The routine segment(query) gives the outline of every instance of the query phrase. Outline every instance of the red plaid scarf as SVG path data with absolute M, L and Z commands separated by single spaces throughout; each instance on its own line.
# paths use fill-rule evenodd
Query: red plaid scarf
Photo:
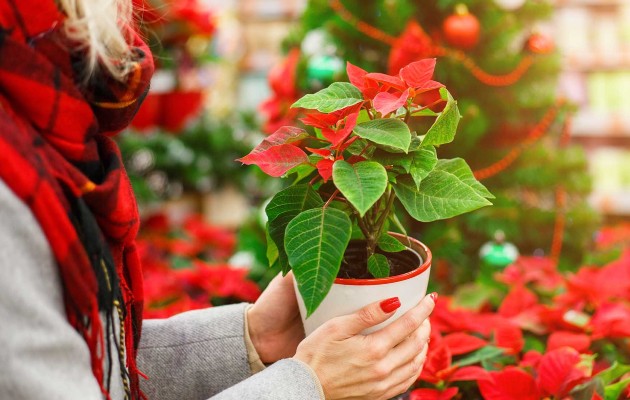
M 120 357 L 127 367 L 122 378 L 131 398 L 140 397 L 135 356 L 140 335 L 143 296 L 141 271 L 135 245 L 135 239 L 139 223 L 136 203 L 116 145 L 107 134 L 120 130 L 130 122 L 146 92 L 153 69 L 152 57 L 146 45 L 137 37 L 133 44 L 136 60 L 131 67 L 128 82 L 122 84 L 102 74 L 92 79 L 89 84 L 81 84 L 82 56 L 69 52 L 58 29 L 64 18 L 52 0 L 0 0 L 0 177 L 31 210 L 48 240 L 57 263 L 63 286 L 67 319 L 84 338 L 90 350 L 92 369 L 105 397 L 109 398 L 108 392 L 111 370 L 104 372 L 104 358 L 111 357 L 109 339 L 115 325 L 112 320 L 115 307 L 121 311 L 123 347 Z M 100 312 L 106 315 L 105 328 L 101 321 Z

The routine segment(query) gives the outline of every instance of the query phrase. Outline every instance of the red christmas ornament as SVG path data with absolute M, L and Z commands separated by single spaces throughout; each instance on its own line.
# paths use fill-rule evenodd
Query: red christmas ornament
M 443 25 L 443 30 L 446 41 L 451 45 L 466 50 L 475 47 L 479 41 L 480 35 L 480 24 L 478 20 L 474 15 L 470 14 L 467 7 L 462 4 L 458 4 L 455 8 L 455 14 L 451 15 L 444 20 Z
M 538 33 L 534 33 L 528 38 L 526 46 L 529 51 L 536 54 L 547 54 L 551 53 L 554 49 L 554 44 L 551 38 L 545 35 Z

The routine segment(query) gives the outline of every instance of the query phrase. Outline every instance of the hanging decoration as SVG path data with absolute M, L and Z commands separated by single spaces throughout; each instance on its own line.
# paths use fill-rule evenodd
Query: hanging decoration
M 468 50 L 474 48 L 479 42 L 481 29 L 479 21 L 476 16 L 470 13 L 465 4 L 458 4 L 455 8 L 455 13 L 447 17 L 443 23 L 443 31 L 446 41 L 451 45 L 464 50 Z
M 553 52 L 555 46 L 551 38 L 541 33 L 533 33 L 527 40 L 526 45 L 527 49 L 535 54 L 549 54 Z
M 423 43 L 417 48 L 422 49 L 418 58 L 446 56 L 460 62 L 464 67 L 470 71 L 473 76 L 481 82 L 489 86 L 509 86 L 519 81 L 524 74 L 530 68 L 533 63 L 533 58 L 529 55 L 525 55 L 516 67 L 511 72 L 504 74 L 491 74 L 478 67 L 474 61 L 460 50 L 447 48 L 433 43 L 426 33 L 418 31 L 422 29 L 419 24 L 409 24 L 399 39 L 354 17 L 344 6 L 340 0 L 331 0 L 330 4 L 334 11 L 345 21 L 369 37 L 387 44 L 392 47 L 392 53 L 395 49 L 399 55 L 403 46 L 410 46 L 409 40 L 415 37 L 420 37 Z M 390 63 L 389 70 L 395 70 L 394 66 L 391 64 L 392 56 L 390 54 Z M 397 61 L 397 66 L 400 61 L 398 56 L 393 59 Z M 429 39 L 430 43 L 425 43 L 425 37 Z

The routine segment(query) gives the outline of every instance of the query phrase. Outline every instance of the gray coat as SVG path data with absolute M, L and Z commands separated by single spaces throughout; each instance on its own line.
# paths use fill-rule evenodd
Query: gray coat
M 39 226 L 28 208 L 17 199 L 8 187 L 0 179 L 0 400 L 41 399 L 89 400 L 103 398 L 92 372 L 88 347 L 80 336 L 66 320 L 60 279 L 50 248 Z M 278 400 L 323 399 L 323 392 L 317 377 L 307 365 L 293 359 L 282 360 L 255 374 L 259 368 L 251 367 L 260 363 L 249 341 L 244 313 L 247 305 L 241 304 L 184 313 L 166 320 L 145 320 L 138 355 L 139 369 L 150 377 L 141 381 L 141 387 L 150 399 L 178 400 L 199 399 L 268 399 Z M 122 384 L 118 379 L 121 365 L 114 361 L 111 388 L 112 400 L 123 399 Z

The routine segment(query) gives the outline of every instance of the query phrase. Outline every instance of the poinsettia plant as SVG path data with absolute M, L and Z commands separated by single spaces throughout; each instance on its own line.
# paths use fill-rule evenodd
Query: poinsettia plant
M 424 59 L 400 68 L 398 75 L 371 73 L 348 63 L 347 72 L 350 82 L 336 82 L 316 93 L 303 96 L 291 106 L 309 111 L 302 120 L 309 130 L 298 127 L 282 127 L 266 138 L 246 156 L 238 160 L 245 164 L 255 164 L 270 176 L 297 176 L 292 185 L 276 194 L 266 208 L 268 223 L 271 263 L 279 262 L 284 272 L 292 268 L 309 316 L 316 309 L 330 289 L 337 275 L 350 239 L 359 238 L 366 240 L 367 268 L 374 277 L 388 276 L 390 272 L 387 258 L 380 252 L 398 252 L 407 248 L 387 233 L 387 225 L 392 223 L 405 232 L 395 214 L 396 199 L 415 220 L 426 222 L 452 217 L 490 204 L 491 193 L 475 179 L 466 162 L 461 159 L 438 159 L 436 146 L 451 142 L 454 138 L 460 116 L 455 100 L 442 84 L 431 79 L 436 63 L 435 59 Z M 417 119 L 428 120 L 427 128 L 415 129 Z

